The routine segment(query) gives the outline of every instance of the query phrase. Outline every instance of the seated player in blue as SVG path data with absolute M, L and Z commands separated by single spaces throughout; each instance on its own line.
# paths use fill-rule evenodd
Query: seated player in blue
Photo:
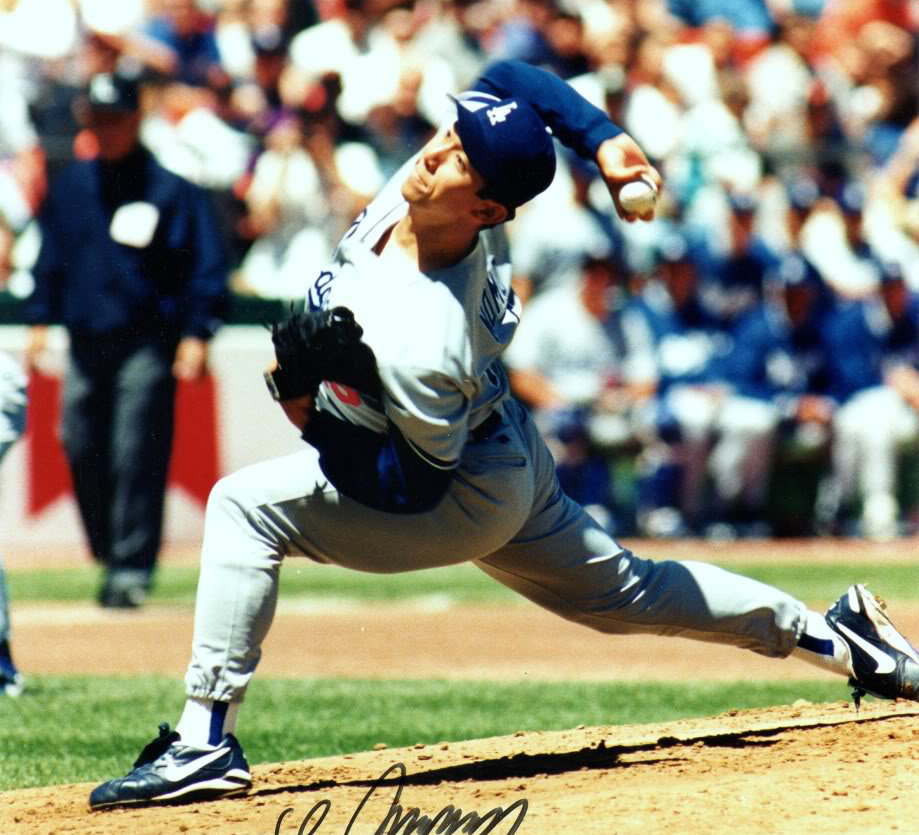
M 729 206 L 726 248 L 721 252 L 711 243 L 700 254 L 705 281 L 700 289 L 705 307 L 720 318 L 723 328 L 728 329 L 762 300 L 766 275 L 776 267 L 780 256 L 756 233 L 755 226 L 757 203 L 754 195 L 744 192 L 733 192 L 728 195 Z
M 641 423 L 649 438 L 640 460 L 641 470 L 638 521 L 643 533 L 654 536 L 682 535 L 703 523 L 708 454 L 725 389 L 719 379 L 719 368 L 730 348 L 730 337 L 721 329 L 720 321 L 701 304 L 698 293 L 698 271 L 685 236 L 675 228 L 666 232 L 658 246 L 658 277 L 651 280 L 625 310 L 623 328 L 631 354 L 649 354 L 656 384 L 655 396 L 642 411 Z
M 899 454 L 919 439 L 919 297 L 906 286 L 900 265 L 886 262 L 880 270 L 881 282 L 878 294 L 847 306 L 827 321 L 831 388 L 840 405 L 834 417 L 833 469 L 825 498 L 828 522 L 838 521 L 858 498 L 861 502 L 861 532 L 870 539 L 889 540 L 898 535 L 900 514 L 896 491 Z
M 823 326 L 826 315 L 818 276 L 800 256 L 787 255 L 770 278 L 766 300 L 739 322 L 733 334 L 733 347 L 723 367 L 724 378 L 731 390 L 720 418 L 720 439 L 713 452 L 712 468 L 721 473 L 721 498 L 727 513 L 741 523 L 763 519 L 777 441 L 788 442 L 804 452 L 825 451 L 835 404 L 828 391 L 827 354 Z

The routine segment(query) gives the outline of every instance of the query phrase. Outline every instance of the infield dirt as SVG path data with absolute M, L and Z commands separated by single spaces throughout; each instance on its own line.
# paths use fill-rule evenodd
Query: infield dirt
M 89 812 L 85 803 L 91 784 L 20 791 L 0 795 L 4 835 L 63 832 L 146 835 L 173 833 L 222 833 L 244 835 L 410 833 L 412 807 L 433 819 L 447 805 L 483 815 L 498 806 L 509 814 L 490 831 L 490 819 L 471 831 L 539 835 L 602 833 L 606 835 L 801 833 L 809 835 L 916 833 L 919 808 L 919 706 L 902 703 L 869 703 L 857 716 L 849 703 L 827 705 L 799 705 L 655 725 L 586 728 L 374 752 L 253 768 L 255 784 L 248 796 L 183 805 Z M 399 762 L 406 768 L 397 812 L 394 808 L 397 786 L 378 784 L 382 776 Z

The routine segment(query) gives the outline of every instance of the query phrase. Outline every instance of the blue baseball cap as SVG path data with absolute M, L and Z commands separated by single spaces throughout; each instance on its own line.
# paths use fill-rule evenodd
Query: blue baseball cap
M 548 188 L 554 178 L 556 167 L 556 156 L 552 137 L 544 122 L 530 105 L 520 99 L 509 98 L 485 105 L 479 100 L 474 101 L 454 100 L 457 107 L 456 129 L 469 160 L 485 181 L 489 196 L 512 211 Z

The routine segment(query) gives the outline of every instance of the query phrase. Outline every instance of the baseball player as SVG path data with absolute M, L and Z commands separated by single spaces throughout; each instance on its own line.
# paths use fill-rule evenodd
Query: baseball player
M 558 615 L 604 632 L 676 635 L 743 647 L 768 656 L 799 655 L 850 677 L 858 691 L 914 698 L 919 687 L 919 657 L 862 587 L 853 586 L 824 617 L 778 590 L 703 563 L 641 560 L 616 542 L 558 487 L 551 456 L 524 409 L 508 395 L 508 381 L 497 360 L 513 336 L 521 309 L 512 292 L 502 224 L 551 182 L 555 168 L 553 136 L 597 163 L 625 221 L 636 220 L 618 204 L 618 188 L 643 174 L 660 181 L 636 143 L 562 81 L 547 72 L 516 62 L 500 62 L 487 71 L 433 139 L 400 170 L 345 234 L 330 265 L 310 285 L 305 310 L 272 331 L 278 363 L 269 377 L 288 419 L 301 428 L 310 446 L 289 456 L 256 464 L 218 481 L 208 503 L 185 709 L 174 732 L 165 723 L 128 774 L 93 789 L 90 808 L 244 792 L 251 784 L 249 768 L 233 730 L 276 608 L 280 563 L 289 555 L 376 573 L 409 571 L 471 561 L 484 572 Z
M 899 509 L 896 493 L 899 454 L 919 437 L 919 296 L 907 287 L 900 265 L 889 263 L 880 266 L 880 290 L 876 296 L 844 307 L 826 322 L 831 388 L 840 405 L 833 416 L 833 473 L 824 492 L 829 494 L 833 516 L 861 497 L 861 529 L 864 536 L 877 540 L 894 539 L 898 532 Z
M 19 364 L 5 353 L 0 352 L 0 462 L 16 439 L 22 435 L 25 427 L 26 403 L 26 378 Z M 10 628 L 9 605 L 5 574 L 2 562 L 0 560 L 0 693 L 13 697 L 20 695 L 24 684 L 24 679 L 13 663 L 10 645 Z

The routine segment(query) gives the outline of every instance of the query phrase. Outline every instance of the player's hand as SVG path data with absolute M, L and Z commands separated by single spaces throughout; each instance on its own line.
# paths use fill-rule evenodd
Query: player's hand
M 601 174 L 614 201 L 619 217 L 629 223 L 639 219 L 647 221 L 654 219 L 654 210 L 639 215 L 625 211 L 619 202 L 619 190 L 626 183 L 638 180 L 643 176 L 651 180 L 660 192 L 662 184 L 661 175 L 649 162 L 646 156 L 635 140 L 624 133 L 602 143 L 597 151 L 596 158 Z
M 177 347 L 172 368 L 173 375 L 179 380 L 196 380 L 203 376 L 207 367 L 208 347 L 206 341 L 196 337 L 189 336 L 181 339 Z
M 47 349 L 48 329 L 46 325 L 36 325 L 29 328 L 24 355 L 24 359 L 27 369 L 31 371 L 39 369 L 41 359 Z

